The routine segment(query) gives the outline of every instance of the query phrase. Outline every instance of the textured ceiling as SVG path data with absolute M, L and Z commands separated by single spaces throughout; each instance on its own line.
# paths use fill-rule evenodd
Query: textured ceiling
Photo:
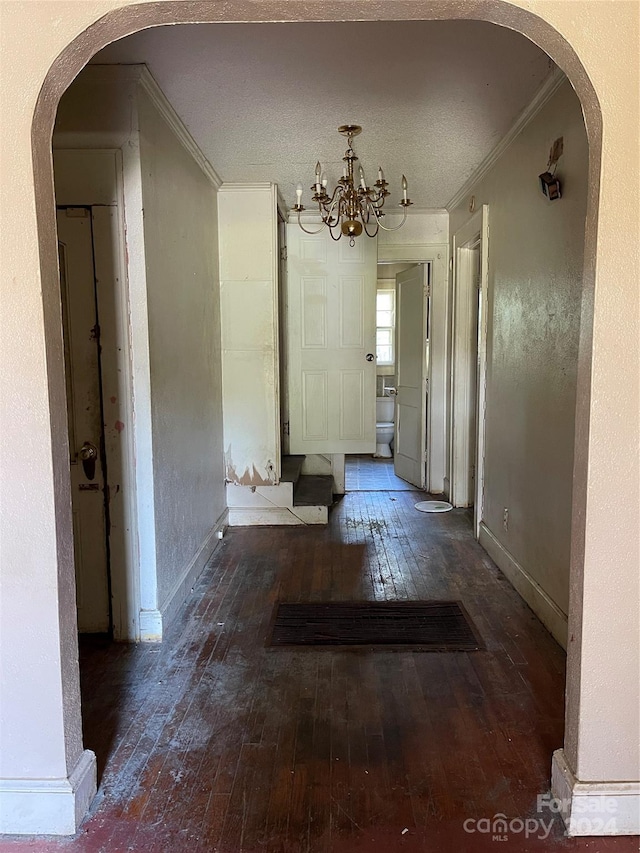
M 109 46 L 93 60 L 100 63 L 145 63 L 223 181 L 275 181 L 288 204 L 294 203 L 296 183 L 303 182 L 307 203 L 316 160 L 320 159 L 332 184 L 341 174 L 345 143 L 336 130 L 341 123 L 358 123 L 364 129 L 353 145 L 371 182 L 375 179 L 378 165 L 382 165 L 392 190 L 391 205 L 398 202 L 400 178 L 405 172 L 416 208 L 442 208 L 501 138 L 553 68 L 548 56 L 520 35 L 486 22 L 379 22 L 361 23 L 180 25 L 147 30 Z

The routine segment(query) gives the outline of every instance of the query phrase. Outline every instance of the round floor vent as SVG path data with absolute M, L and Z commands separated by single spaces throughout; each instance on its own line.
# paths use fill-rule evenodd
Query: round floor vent
M 453 507 L 450 503 L 443 501 L 435 501 L 423 501 L 415 504 L 415 509 L 421 512 L 432 513 L 439 513 L 451 511 Z

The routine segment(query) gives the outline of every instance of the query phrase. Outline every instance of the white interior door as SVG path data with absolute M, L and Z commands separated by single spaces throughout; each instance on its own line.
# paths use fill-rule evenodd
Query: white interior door
M 362 236 L 351 248 L 347 240 L 332 241 L 326 229 L 316 235 L 305 234 L 296 223 L 288 226 L 287 322 L 288 354 L 289 445 L 291 454 L 375 453 L 375 394 L 376 390 L 375 327 L 377 264 L 377 240 Z
M 104 476 L 101 447 L 102 424 L 99 357 L 99 332 L 97 320 L 91 212 L 89 208 L 63 208 L 57 214 L 67 390 L 68 418 L 78 621 L 79 630 L 85 632 L 109 631 L 110 623 L 107 562 Z
M 428 396 L 428 323 L 429 295 L 426 265 L 418 265 L 396 275 L 396 427 L 394 449 L 394 469 L 398 476 L 422 489 L 426 481 L 427 452 L 426 419 Z

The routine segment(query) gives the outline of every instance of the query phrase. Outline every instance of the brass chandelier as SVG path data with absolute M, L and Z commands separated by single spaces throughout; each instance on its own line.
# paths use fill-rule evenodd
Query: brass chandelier
M 359 125 L 347 124 L 339 127 L 337 131 L 348 139 L 348 147 L 343 158 L 344 163 L 343 174 L 331 195 L 326 191 L 327 180 L 322 171 L 320 163 L 316 163 L 315 180 L 311 188 L 313 193 L 312 200 L 318 204 L 318 209 L 324 226 L 328 227 L 331 238 L 337 241 L 343 236 L 349 237 L 350 246 L 355 246 L 355 238 L 364 233 L 370 237 L 375 237 L 381 227 L 384 231 L 396 231 L 406 222 L 407 208 L 413 204 L 407 196 L 407 178 L 402 176 L 403 199 L 399 203 L 404 212 L 402 223 L 392 228 L 385 227 L 380 220 L 385 215 L 382 209 L 389 192 L 382 168 L 378 168 L 378 178 L 372 188 L 367 185 L 363 168 L 358 166 L 359 186 L 355 183 L 354 168 L 358 158 L 353 149 L 353 138 L 361 133 L 362 129 Z M 296 191 L 297 201 L 292 210 L 297 212 L 298 224 L 305 233 L 316 234 L 323 230 L 322 225 L 319 230 L 311 231 L 302 226 L 300 213 L 306 209 L 302 204 L 303 185 L 299 184 Z

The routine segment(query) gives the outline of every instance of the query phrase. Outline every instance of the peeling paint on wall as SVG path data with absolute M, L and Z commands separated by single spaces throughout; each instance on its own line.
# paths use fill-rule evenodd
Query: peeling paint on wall
M 267 460 L 264 469 L 259 469 L 253 464 L 247 467 L 239 474 L 233 462 L 231 446 L 230 444 L 225 453 L 225 482 L 229 484 L 251 486 L 265 486 L 276 485 L 278 481 L 276 475 L 275 466 L 271 460 Z

